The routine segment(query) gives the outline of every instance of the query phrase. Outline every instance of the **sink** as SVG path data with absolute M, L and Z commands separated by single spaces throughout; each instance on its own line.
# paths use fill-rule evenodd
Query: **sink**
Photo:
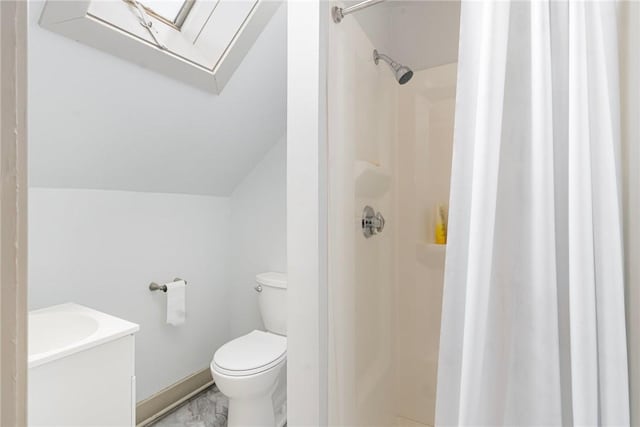
M 139 329 L 138 325 L 78 304 L 68 303 L 29 312 L 28 338 L 29 368 L 35 367 L 47 363 L 119 338 L 134 333 Z
M 29 353 L 33 355 L 48 352 L 66 347 L 88 338 L 98 330 L 99 323 L 93 318 L 83 313 L 67 312 L 54 312 L 52 313 L 37 313 L 29 315 Z
M 28 317 L 28 426 L 33 427 L 72 426 L 95 427 L 108 426 L 135 427 L 135 332 L 139 331 L 139 326 L 123 319 L 74 303 L 66 303 L 31 311 Z

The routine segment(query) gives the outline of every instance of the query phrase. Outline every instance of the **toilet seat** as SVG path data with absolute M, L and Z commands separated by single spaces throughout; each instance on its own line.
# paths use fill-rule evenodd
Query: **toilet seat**
M 212 368 L 223 375 L 239 377 L 253 375 L 267 371 L 281 363 L 286 359 L 286 337 L 258 330 L 254 330 L 248 334 L 235 339 L 225 344 L 216 351 L 213 359 Z

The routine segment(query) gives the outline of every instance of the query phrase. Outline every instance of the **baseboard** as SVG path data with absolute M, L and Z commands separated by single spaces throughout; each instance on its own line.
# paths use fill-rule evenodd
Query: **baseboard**
M 196 394 L 207 388 L 213 384 L 213 380 L 211 374 L 210 369 L 206 368 L 191 375 L 177 382 L 146 399 L 140 402 L 136 406 L 136 422 L 138 427 L 143 427 L 156 420 L 172 410 Z

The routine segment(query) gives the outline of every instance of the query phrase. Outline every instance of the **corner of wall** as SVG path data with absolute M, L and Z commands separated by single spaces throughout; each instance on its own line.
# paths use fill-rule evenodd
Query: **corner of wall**
M 230 207 L 231 215 L 229 263 L 230 273 L 229 301 L 231 306 L 230 325 L 230 337 L 235 337 L 263 327 L 259 312 L 257 296 L 253 289 L 255 274 L 266 271 L 286 271 L 286 140 L 284 136 L 276 142 L 248 175 L 235 188 L 230 197 Z

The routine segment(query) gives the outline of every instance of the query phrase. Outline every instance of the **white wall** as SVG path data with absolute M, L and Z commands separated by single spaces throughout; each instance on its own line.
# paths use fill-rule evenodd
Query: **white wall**
M 327 424 L 327 356 L 327 204 L 326 199 L 327 183 L 327 119 L 326 115 L 327 73 L 327 33 L 330 23 L 330 3 L 322 0 L 292 1 L 288 3 L 288 33 L 296 36 L 288 38 L 287 144 L 287 204 L 288 306 L 287 389 L 288 399 L 287 410 L 288 424 L 294 426 L 319 426 Z
M 232 338 L 263 327 L 259 312 L 257 294 L 254 289 L 256 273 L 270 271 L 286 272 L 287 266 L 286 239 L 286 139 L 282 138 L 238 186 L 231 195 L 231 236 L 229 265 L 231 270 L 230 309 L 230 333 Z
M 44 2 L 29 3 L 29 169 L 31 186 L 30 205 L 29 301 L 32 309 L 71 300 L 141 324 L 136 344 L 138 401 L 196 371 L 207 367 L 215 350 L 227 340 L 261 324 L 253 285 L 255 273 L 267 270 L 286 270 L 286 148 L 283 141 L 270 150 L 286 131 L 286 5 L 280 7 L 220 95 L 213 95 L 38 27 L 37 22 Z M 165 295 L 147 291 L 149 281 L 170 281 L 177 276 L 188 280 L 188 324 L 174 329 L 164 324 Z M 167 193 L 204 194 L 212 196 L 191 196 Z M 231 223 L 232 201 L 237 219 Z
M 138 392 L 137 399 L 141 400 L 184 377 L 208 366 L 215 350 L 229 339 L 228 269 L 230 209 L 229 198 L 114 191 L 31 188 L 29 202 L 29 303 L 31 309 L 71 301 L 138 323 L 142 327 L 136 337 L 136 369 Z M 151 281 L 171 281 L 175 276 L 187 280 L 187 323 L 176 328 L 165 323 L 166 294 L 147 290 Z
M 393 425 L 393 375 L 392 357 L 394 330 L 393 244 L 397 226 L 393 208 L 394 144 L 396 140 L 396 104 L 398 85 L 386 64 L 375 65 L 372 56 L 373 44 L 355 19 L 348 17 L 341 23 L 330 27 L 330 51 L 328 87 L 329 153 L 329 223 L 329 425 Z M 387 222 L 381 234 L 368 239 L 363 236 L 360 219 L 367 204 L 383 214 Z
M 37 23 L 44 2 L 29 2 L 29 179 L 32 186 L 63 188 L 87 188 L 228 196 L 286 130 L 286 5 L 281 6 L 252 47 L 220 95 L 214 95 L 41 28 Z

